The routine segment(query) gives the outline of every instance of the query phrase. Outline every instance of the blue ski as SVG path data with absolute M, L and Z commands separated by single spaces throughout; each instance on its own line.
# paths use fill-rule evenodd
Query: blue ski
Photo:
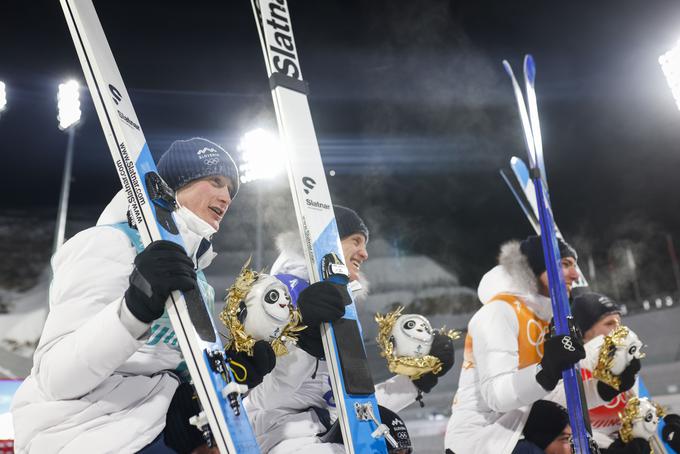
M 68 26 L 118 174 L 132 207 L 131 214 L 145 246 L 155 240 L 164 239 L 183 245 L 173 216 L 174 194 L 159 176 L 126 88 L 91 0 L 60 0 Z M 192 423 L 202 430 L 207 441 L 213 440 L 221 453 L 256 454 L 260 452 L 240 397 L 243 387 L 236 383 L 224 357 L 224 351 L 209 309 L 198 291 L 174 292 L 165 305 L 203 411 L 191 419 Z
M 261 42 L 281 138 L 286 149 L 288 175 L 302 243 L 311 282 L 336 278 L 341 274 L 333 271 L 344 268 L 344 260 L 331 200 L 307 98 L 307 87 L 302 75 L 286 0 L 251 0 Z M 345 316 L 337 322 L 322 325 L 322 338 L 345 449 L 348 454 L 386 453 L 387 427 L 380 422 L 373 380 L 369 369 L 355 305 L 353 303 L 345 308 Z
M 524 162 L 520 159 L 516 157 L 512 157 L 510 163 L 512 169 L 518 183 L 523 190 L 526 197 L 524 199 L 518 195 L 501 169 L 501 174 L 530 222 L 534 228 L 537 234 L 540 234 L 540 225 L 536 222 L 537 208 L 535 201 L 535 190 L 533 182 L 530 177 L 529 170 Z M 660 421 L 658 433 L 650 441 L 654 446 L 654 452 L 661 454 L 666 454 L 674 451 L 666 444 L 662 442 L 661 431 L 663 427 L 663 420 Z M 650 397 L 644 384 L 642 377 L 638 376 L 639 395 L 642 397 Z M 578 282 L 573 285 L 587 287 L 588 283 L 583 273 L 579 271 L 580 277 Z M 558 238 L 563 238 L 557 225 L 555 225 L 555 231 Z M 530 205 L 528 208 L 526 202 Z
M 508 62 L 504 60 L 503 65 L 511 80 L 519 111 L 524 133 L 531 171 L 530 175 L 534 185 L 537 210 L 549 283 L 549 288 L 552 304 L 556 335 L 573 335 L 569 302 L 560 264 L 561 260 L 558 247 L 554 221 L 547 188 L 542 146 L 535 91 L 535 66 L 532 56 L 526 55 L 524 63 L 524 70 L 529 112 L 520 87 Z M 576 454 L 593 454 L 599 451 L 592 438 L 587 409 L 583 397 L 581 375 L 579 366 L 575 365 L 563 372 L 563 380 L 570 422 L 573 434 L 573 447 Z

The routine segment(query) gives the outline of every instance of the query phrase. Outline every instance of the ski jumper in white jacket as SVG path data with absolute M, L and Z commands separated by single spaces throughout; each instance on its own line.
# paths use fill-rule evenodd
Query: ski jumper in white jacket
M 537 279 L 519 248 L 519 242 L 512 241 L 502 246 L 498 265 L 483 276 L 478 288 L 478 296 L 483 305 L 469 321 L 459 385 L 452 406 L 452 413 L 446 432 L 445 447 L 457 454 L 510 454 L 519 440 L 532 404 L 539 399 L 553 400 L 565 405 L 564 390 L 561 382 L 549 393 L 536 380 L 537 366 L 543 355 L 543 343 L 552 314 L 551 301 L 538 293 Z M 584 385 L 588 402 L 597 405 L 602 404 L 593 382 Z
M 309 454 L 344 453 L 345 449 L 341 444 L 323 443 L 317 436 L 328 429 L 313 407 L 329 413 L 331 423 L 337 418 L 328 369 L 325 360 L 318 360 L 301 349 L 291 345 L 289 354 L 278 358 L 276 366 L 272 372 L 264 377 L 263 383 L 253 389 L 245 399 L 244 403 L 263 454 L 282 454 L 286 453 Z M 379 404 L 397 412 L 414 402 L 417 396 L 417 389 L 408 377 L 398 375 L 376 386 L 376 397 Z M 272 267 L 271 274 L 291 274 L 307 281 L 308 274 L 297 234 L 283 234 L 277 240 L 281 254 Z
M 31 373 L 18 390 L 11 406 L 15 428 L 15 448 L 17 453 L 135 453 L 155 439 L 164 428 L 168 409 L 184 365 L 175 336 L 166 314 L 148 326 L 129 314 L 123 300 L 137 251 L 129 235 L 122 227 L 126 221 L 127 202 L 121 191 L 106 208 L 96 226 L 82 231 L 65 243 L 52 258 L 53 278 L 49 293 L 50 310 L 35 355 Z M 196 254 L 206 233 L 211 234 L 210 226 L 186 209 L 179 209 L 176 219 L 189 256 L 193 258 L 199 269 L 206 267 L 215 255 L 210 248 L 197 259 Z M 204 297 L 210 302 L 214 301 L 214 294 L 199 270 L 199 284 Z

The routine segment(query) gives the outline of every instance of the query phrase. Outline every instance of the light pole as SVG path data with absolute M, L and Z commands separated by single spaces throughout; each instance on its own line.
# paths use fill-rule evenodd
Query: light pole
M 79 96 L 79 84 L 74 79 L 59 85 L 57 97 L 58 103 L 58 115 L 57 117 L 59 129 L 64 130 L 68 132 L 68 141 L 65 161 L 62 179 L 62 185 L 58 208 L 57 219 L 53 247 L 53 255 L 64 241 L 66 219 L 70 186 L 73 156 L 75 128 L 80 120 L 81 116 Z
M 6 86 L 4 82 L 0 80 L 0 115 L 1 117 L 3 111 L 6 110 L 7 103 L 6 92 Z
M 259 180 L 270 179 L 279 173 L 285 166 L 285 159 L 284 150 L 279 141 L 277 136 L 265 130 L 259 128 L 245 133 L 237 148 L 241 155 L 241 163 L 239 167 L 241 184 L 245 184 Z M 258 184 L 256 196 L 256 247 L 254 265 L 255 269 L 259 270 L 263 267 L 262 250 L 262 187 Z
M 675 47 L 659 57 L 659 62 L 673 96 L 679 109 L 680 109 L 680 40 L 675 46 Z

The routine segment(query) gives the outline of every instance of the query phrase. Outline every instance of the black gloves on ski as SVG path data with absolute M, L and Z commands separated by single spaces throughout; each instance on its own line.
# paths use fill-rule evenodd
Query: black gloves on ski
M 621 380 L 619 390 L 612 387 L 601 381 L 597 381 L 597 390 L 599 395 L 605 402 L 609 402 L 620 393 L 630 390 L 634 385 L 637 373 L 641 370 L 641 364 L 639 359 L 635 358 L 630 363 L 622 372 L 619 376 Z
M 562 377 L 562 371 L 568 368 L 582 359 L 586 356 L 582 342 L 580 340 L 568 335 L 561 335 L 551 337 L 544 342 L 544 355 L 540 364 L 540 369 L 536 376 L 536 380 L 545 390 L 550 391 L 554 389 Z
M 634 438 L 628 443 L 623 443 L 620 439 L 616 439 L 608 448 L 601 449 L 601 454 L 651 454 L 651 447 L 649 442 L 641 438 Z
M 253 357 L 244 352 L 238 352 L 232 349 L 226 351 L 227 358 L 235 378 L 238 383 L 247 385 L 249 390 L 262 383 L 264 376 L 271 372 L 274 368 L 276 364 L 276 356 L 270 344 L 263 340 L 258 340 L 253 347 Z
M 451 338 L 439 332 L 435 332 L 433 342 L 429 354 L 438 358 L 442 364 L 442 369 L 436 374 L 430 372 L 413 381 L 416 387 L 422 392 L 429 393 L 438 382 L 438 378 L 444 375 L 453 367 L 455 359 L 453 342 Z
M 669 414 L 664 417 L 665 425 L 662 430 L 662 435 L 663 441 L 672 447 L 676 452 L 680 452 L 680 416 L 677 414 Z
M 196 275 L 193 263 L 181 246 L 171 241 L 162 240 L 153 242 L 135 257 L 134 263 L 135 267 L 129 278 L 130 285 L 125 294 L 125 303 L 132 314 L 139 320 L 145 323 L 149 323 L 162 316 L 166 302 L 170 294 L 174 290 L 186 291 L 197 288 Z
M 298 298 L 297 305 L 302 317 L 302 322 L 307 328 L 300 332 L 297 346 L 316 358 L 324 357 L 323 345 L 321 340 L 320 325 L 325 322 L 332 322 L 342 318 L 345 312 L 345 306 L 351 304 L 351 299 L 346 286 L 325 281 L 321 281 L 313 284 L 303 290 Z

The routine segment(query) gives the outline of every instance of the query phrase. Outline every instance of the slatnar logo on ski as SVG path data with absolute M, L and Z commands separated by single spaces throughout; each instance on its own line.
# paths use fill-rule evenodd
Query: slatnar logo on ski
M 309 194 L 311 190 L 313 190 L 316 184 L 316 181 L 310 177 L 306 176 L 302 178 L 302 182 L 305 187 L 304 192 L 306 193 L 304 194 Z
M 121 100 L 122 100 L 122 96 L 119 90 L 114 86 L 110 84 L 109 85 L 109 89 L 113 98 L 115 104 L 118 105 Z
M 302 179 L 302 183 L 305 187 L 304 190 L 305 194 L 309 194 L 315 187 L 317 183 L 314 179 L 308 176 L 304 176 Z M 325 209 L 329 209 L 332 207 L 327 203 L 319 202 L 308 198 L 304 200 L 309 207 Z
M 301 73 L 297 59 L 296 51 L 290 23 L 289 14 L 286 8 L 286 4 L 284 0 L 275 0 L 268 3 L 269 12 L 271 19 L 265 22 L 273 30 L 273 36 L 274 40 L 278 46 L 272 45 L 269 46 L 271 63 L 275 71 L 295 79 L 301 80 Z

